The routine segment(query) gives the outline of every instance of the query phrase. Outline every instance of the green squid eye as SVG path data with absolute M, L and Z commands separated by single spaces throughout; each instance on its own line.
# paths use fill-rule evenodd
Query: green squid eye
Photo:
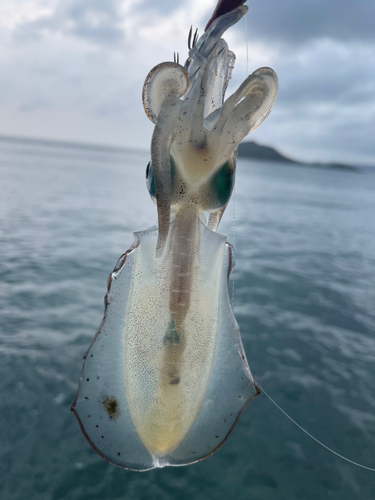
M 156 196 L 155 185 L 153 169 L 151 160 L 150 160 L 146 168 L 146 186 L 151 198 L 154 203 L 156 203 Z
M 151 198 L 154 203 L 156 203 L 156 192 L 154 176 L 153 168 L 151 160 L 150 160 L 147 165 L 146 170 L 146 186 Z M 175 163 L 172 157 L 170 157 L 171 173 L 172 186 L 177 174 L 175 173 L 177 172 L 176 168 Z
M 221 166 L 219 170 L 215 173 L 210 182 L 210 187 L 215 197 L 215 205 L 217 206 L 211 208 L 220 208 L 225 205 L 228 201 L 231 195 L 234 183 L 234 170 L 232 166 L 229 162 L 227 162 Z

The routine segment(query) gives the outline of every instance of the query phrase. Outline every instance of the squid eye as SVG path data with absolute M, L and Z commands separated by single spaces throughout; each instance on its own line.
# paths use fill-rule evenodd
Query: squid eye
M 226 205 L 230 198 L 233 189 L 234 183 L 234 171 L 233 167 L 230 162 L 227 162 L 220 167 L 220 168 L 213 176 L 210 181 L 210 191 L 212 194 L 212 198 L 210 201 L 210 210 L 216 210 Z
M 146 186 L 151 198 L 154 203 L 156 203 L 156 192 L 155 187 L 154 174 L 151 160 L 150 160 L 146 168 Z
M 147 164 L 146 171 L 146 186 L 151 198 L 154 203 L 156 203 L 156 190 L 155 186 L 154 173 L 151 159 Z M 172 157 L 170 157 L 171 173 L 172 186 L 174 185 L 177 174 L 177 170 L 175 164 L 175 163 Z

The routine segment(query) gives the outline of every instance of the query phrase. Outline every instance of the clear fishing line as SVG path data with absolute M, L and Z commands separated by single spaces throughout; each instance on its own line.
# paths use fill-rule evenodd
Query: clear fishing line
M 232 195 L 232 224 L 233 246 L 234 250 L 236 250 L 236 218 L 235 209 L 236 187 L 235 183 Z M 248 29 L 247 20 L 248 12 L 244 17 L 245 27 L 245 31 L 246 53 L 246 71 L 245 78 L 247 78 L 249 72 L 248 68 L 249 66 L 249 61 L 248 38 Z M 235 303 L 235 266 L 232 272 L 232 309 L 234 309 Z
M 247 21 L 248 11 L 244 17 L 245 25 L 246 49 L 246 77 L 248 76 L 249 72 L 248 68 L 249 64 L 249 59 L 248 40 L 248 26 Z
M 322 442 L 310 433 L 299 424 L 288 414 L 279 406 L 263 388 L 260 384 L 256 383 L 260 389 L 275 406 L 294 424 L 302 431 L 307 435 L 313 440 L 330 452 L 335 455 L 344 460 L 358 467 L 371 471 L 375 472 L 375 468 L 372 468 L 356 462 L 342 455 L 329 447 Z
M 236 222 L 235 205 L 236 185 L 234 182 L 234 186 L 232 196 L 232 226 L 233 242 L 233 246 L 235 252 L 236 250 Z M 232 274 L 232 309 L 234 309 L 235 301 L 235 265 L 234 267 L 231 274 Z

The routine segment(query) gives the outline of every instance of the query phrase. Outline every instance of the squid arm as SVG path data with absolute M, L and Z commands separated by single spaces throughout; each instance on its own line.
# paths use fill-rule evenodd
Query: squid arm
M 109 279 L 103 321 L 86 355 L 77 395 L 72 408 L 89 443 L 103 458 L 120 467 L 135 470 L 146 470 L 158 467 L 190 464 L 211 455 L 226 439 L 243 409 L 259 391 L 247 363 L 238 327 L 229 302 L 227 284 L 234 262 L 233 249 L 216 230 L 233 190 L 238 143 L 268 116 L 277 95 L 277 77 L 270 68 L 261 68 L 248 77 L 234 94 L 224 102 L 224 95 L 236 59 L 221 36 L 248 11 L 241 1 L 221 1 L 200 40 L 195 37 L 184 67 L 175 62 L 158 64 L 147 76 L 143 91 L 143 103 L 147 116 L 155 125 L 151 146 L 151 160 L 147 168 L 147 187 L 157 207 L 158 227 L 135 233 L 135 243 L 120 259 Z

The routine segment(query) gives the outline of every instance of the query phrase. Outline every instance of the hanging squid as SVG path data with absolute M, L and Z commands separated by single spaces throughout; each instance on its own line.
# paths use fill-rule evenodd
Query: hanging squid
M 159 63 L 147 76 L 143 90 L 143 102 L 146 114 L 155 125 L 151 146 L 151 158 L 146 171 L 147 186 L 152 199 L 157 205 L 158 227 L 135 233 L 133 246 L 120 258 L 109 279 L 104 318 L 85 357 L 78 393 L 72 407 L 84 434 L 95 451 L 112 464 L 131 470 L 147 470 L 155 467 L 186 465 L 205 458 L 215 452 L 226 439 L 243 409 L 259 391 L 247 363 L 238 327 L 229 302 L 227 284 L 234 262 L 233 249 L 216 230 L 233 191 L 238 144 L 245 136 L 261 124 L 271 111 L 278 89 L 277 77 L 271 68 L 261 68 L 246 78 L 235 93 L 224 101 L 224 95 L 234 66 L 235 56 L 221 37 L 226 30 L 240 20 L 248 11 L 242 0 L 221 0 L 202 37 L 189 35 L 189 56 L 184 66 L 174 62 Z

